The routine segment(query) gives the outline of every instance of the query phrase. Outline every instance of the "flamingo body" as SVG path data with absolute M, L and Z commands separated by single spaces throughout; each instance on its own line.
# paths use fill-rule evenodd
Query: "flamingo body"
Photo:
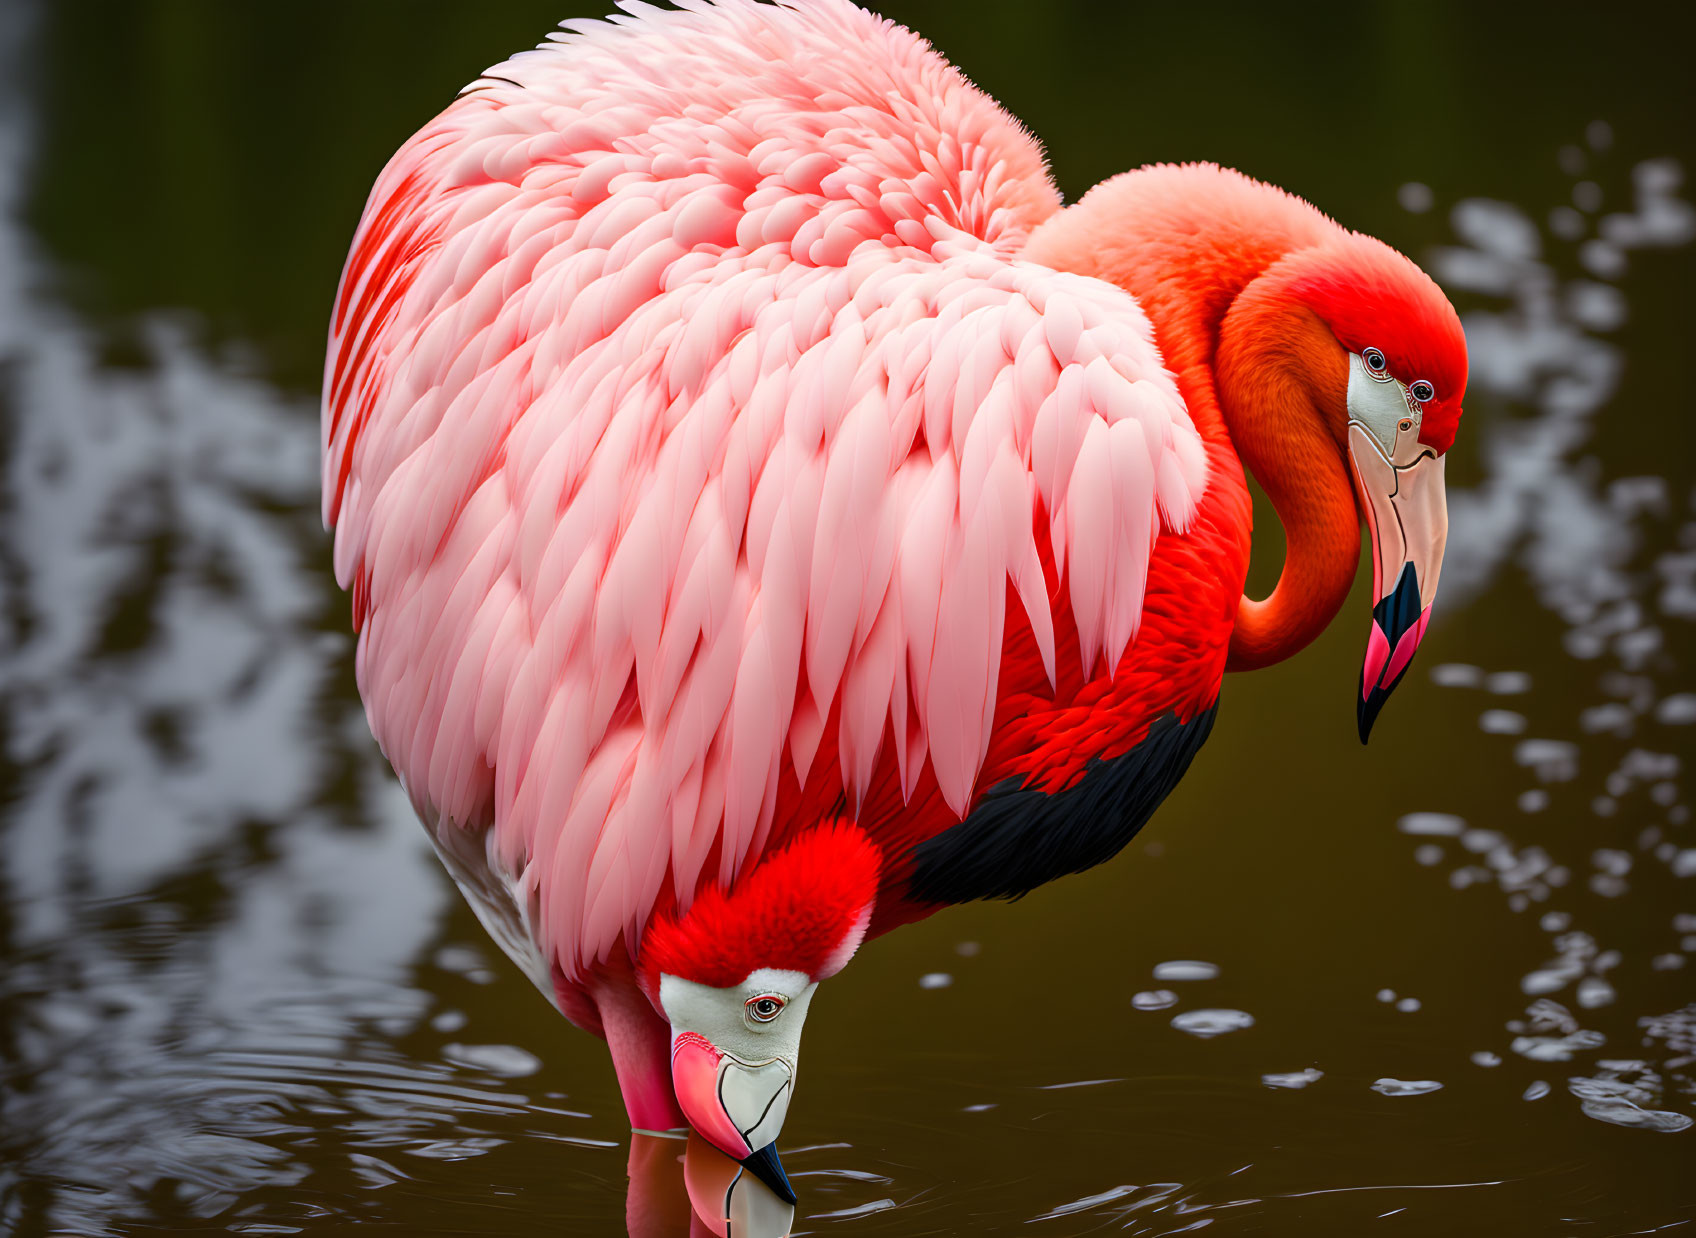
M 1413 263 L 1285 193 L 1210 165 L 1147 168 L 1112 179 L 1064 211 L 1033 139 L 918 37 L 839 0 L 789 5 L 700 0 L 572 29 L 492 69 L 398 151 L 373 188 L 337 293 L 324 382 L 324 511 L 359 633 L 357 676 L 374 732 L 484 924 L 571 1020 L 607 1038 L 635 1127 L 691 1126 L 793 1204 L 772 1143 L 792 1090 L 800 1025 L 817 983 L 841 967 L 862 939 L 965 899 L 1016 896 L 1119 851 L 1183 775 L 1211 728 L 1223 674 L 1288 657 L 1331 619 L 1356 573 L 1362 518 L 1373 532 L 1375 621 L 1359 698 L 1362 739 L 1425 631 L 1446 533 L 1441 473 L 1465 386 L 1465 345 L 1452 306 Z M 1244 598 L 1252 522 L 1245 463 L 1268 490 L 1289 535 L 1288 559 L 1271 598 Z

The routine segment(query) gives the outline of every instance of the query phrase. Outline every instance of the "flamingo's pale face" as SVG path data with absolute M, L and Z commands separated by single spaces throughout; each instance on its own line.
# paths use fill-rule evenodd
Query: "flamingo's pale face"
M 765 1200 L 760 1191 L 741 1188 L 739 1178 L 730 1182 L 723 1205 L 727 1218 L 744 1222 L 731 1232 L 760 1232 L 768 1227 L 741 1213 L 782 1210 L 771 1232 L 782 1232 L 796 1199 L 774 1146 L 795 1089 L 801 1033 L 817 983 L 805 972 L 760 967 L 735 986 L 714 987 L 669 974 L 660 975 L 659 1002 L 672 1030 L 672 1077 L 679 1104 L 694 1130 L 767 1186 L 776 1200 Z
M 1373 554 L 1373 622 L 1363 668 L 1358 714 L 1360 736 L 1364 743 L 1382 706 L 1401 679 L 1425 631 L 1438 584 L 1447 532 L 1443 455 L 1421 438 L 1425 407 L 1440 397 L 1432 381 L 1421 376 L 1394 374 L 1382 349 L 1369 346 L 1349 355 L 1347 444 L 1360 509 L 1369 529 Z

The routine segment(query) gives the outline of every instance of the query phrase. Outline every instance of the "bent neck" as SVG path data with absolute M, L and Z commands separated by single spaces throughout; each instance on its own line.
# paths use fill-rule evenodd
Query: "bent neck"
M 1235 301 L 1222 326 L 1215 369 L 1216 383 L 1241 460 L 1268 494 L 1285 532 L 1286 551 L 1278 582 L 1266 600 L 1240 597 L 1226 669 L 1251 670 L 1280 661 L 1306 646 L 1330 623 L 1347 596 L 1359 563 L 1359 515 L 1345 460 L 1348 355 L 1321 320 L 1288 292 L 1292 269 L 1308 265 L 1302 253 L 1285 259 L 1253 282 Z
M 1126 173 L 1100 185 L 1036 229 L 1022 256 L 1059 269 L 1101 278 L 1130 291 L 1148 317 L 1167 364 L 1176 373 L 1198 430 L 1212 446 L 1233 452 L 1267 493 L 1286 531 L 1286 556 L 1277 586 L 1265 600 L 1239 598 L 1227 669 L 1252 669 L 1285 659 L 1309 643 L 1338 611 L 1358 568 L 1359 518 L 1342 453 L 1347 354 L 1320 320 L 1291 295 L 1291 284 L 1345 246 L 1350 235 L 1306 202 L 1230 171 L 1207 165 L 1161 166 Z

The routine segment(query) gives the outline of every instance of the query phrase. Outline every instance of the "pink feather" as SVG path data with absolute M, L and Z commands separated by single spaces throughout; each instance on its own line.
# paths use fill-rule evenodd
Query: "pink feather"
M 536 944 L 571 979 L 643 926 L 666 885 L 686 905 L 701 879 L 734 877 L 765 846 L 784 769 L 801 778 L 828 759 L 853 804 L 866 792 L 887 741 L 908 794 L 927 762 L 955 813 L 969 809 L 996 705 L 1010 581 L 1053 682 L 1056 638 L 1036 543 L 1045 534 L 1068 580 L 1087 672 L 1135 639 L 1149 554 L 1161 528 L 1183 528 L 1206 484 L 1206 456 L 1138 307 L 1118 289 L 1018 260 L 1026 236 L 1059 202 L 1034 141 L 918 38 L 838 0 L 791 6 L 703 0 L 672 12 L 637 6 L 612 23 L 580 23 L 490 72 L 398 152 L 375 186 L 340 288 L 324 388 L 325 518 L 335 525 L 337 579 L 363 588 L 358 674 L 374 732 L 420 806 L 455 828 L 492 828 L 492 856 L 536 901 Z M 839 719 L 834 750 L 820 748 L 831 712 Z

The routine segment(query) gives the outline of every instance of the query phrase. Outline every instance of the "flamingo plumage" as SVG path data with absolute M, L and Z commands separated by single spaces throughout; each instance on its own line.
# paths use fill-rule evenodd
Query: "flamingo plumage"
M 1280 191 L 1211 165 L 1143 168 L 1063 209 L 1034 138 L 916 35 L 839 0 L 785 6 L 702 0 L 569 28 L 482 75 L 394 156 L 374 186 L 345 267 L 332 320 L 323 401 L 324 508 L 359 635 L 357 673 L 371 726 L 453 874 L 493 935 L 570 1020 L 608 1039 L 633 1128 L 693 1128 L 793 1202 L 769 1146 L 788 1102 L 806 1002 L 864 939 L 964 899 L 1012 896 L 1115 855 L 1182 775 L 1210 729 L 1223 674 L 1287 657 L 1330 621 L 1354 577 L 1362 519 L 1373 535 L 1377 604 L 1360 695 L 1362 737 L 1423 633 L 1443 548 L 1441 465 L 1458 421 L 1466 351 L 1452 307 L 1414 264 Z M 1264 603 L 1243 597 L 1251 539 L 1245 463 L 1274 499 L 1291 543 L 1280 585 Z

